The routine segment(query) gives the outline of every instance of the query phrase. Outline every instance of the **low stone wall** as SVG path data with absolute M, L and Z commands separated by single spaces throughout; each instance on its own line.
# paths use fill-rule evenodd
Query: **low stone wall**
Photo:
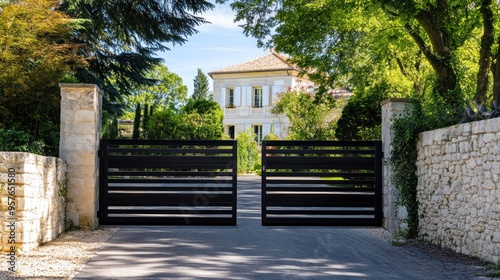
M 0 173 L 1 203 L 1 213 L 0 217 L 2 251 L 18 254 L 29 251 L 40 244 L 55 239 L 65 228 L 65 219 L 66 173 L 66 164 L 61 159 L 20 152 L 0 152 Z
M 419 178 L 417 193 L 419 204 L 419 235 L 421 239 L 464 254 L 477 257 L 489 261 L 495 262 L 500 261 L 500 118 L 474 122 L 422 133 L 418 145 L 417 173 Z

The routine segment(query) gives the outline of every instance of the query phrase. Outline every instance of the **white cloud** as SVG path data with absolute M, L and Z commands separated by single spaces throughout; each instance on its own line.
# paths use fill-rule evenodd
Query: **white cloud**
M 202 48 L 199 48 L 199 50 L 217 51 L 226 52 L 250 52 L 250 50 L 248 49 L 239 48 L 221 47 L 206 47 Z
M 201 15 L 208 21 L 212 24 L 206 24 L 202 25 L 199 29 L 205 31 L 220 31 L 220 29 L 239 29 L 238 23 L 234 23 L 235 14 L 227 4 L 223 6 L 216 4 L 214 10 L 209 11 Z

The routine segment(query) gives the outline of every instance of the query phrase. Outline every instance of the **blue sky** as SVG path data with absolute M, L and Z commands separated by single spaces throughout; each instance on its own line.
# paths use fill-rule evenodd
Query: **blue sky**
M 246 37 L 243 33 L 243 29 L 233 22 L 235 14 L 228 5 L 215 4 L 215 9 L 204 14 L 203 17 L 213 23 L 203 25 L 198 27 L 199 33 L 189 37 L 187 42 L 184 45 L 171 47 L 170 51 L 158 54 L 158 56 L 165 60 L 164 64 L 169 68 L 169 71 L 177 74 L 183 79 L 183 83 L 188 87 L 188 94 L 191 95 L 193 91 L 193 80 L 197 73 L 199 67 L 205 74 L 233 64 L 244 62 L 249 60 L 266 54 L 270 50 L 259 49 L 256 45 L 257 40 L 251 37 Z M 209 76 L 210 87 L 212 88 L 212 80 Z

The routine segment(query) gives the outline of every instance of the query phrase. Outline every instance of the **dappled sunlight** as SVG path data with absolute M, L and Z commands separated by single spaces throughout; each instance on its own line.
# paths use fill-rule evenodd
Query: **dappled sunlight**
M 236 280 L 259 279 L 271 280 L 310 279 L 326 280 L 335 279 L 385 279 L 389 278 L 410 279 L 437 279 L 434 275 L 444 275 L 452 270 L 443 268 L 442 264 L 434 265 L 426 258 L 409 255 L 405 247 L 393 247 L 372 228 L 285 226 L 261 226 L 259 177 L 255 176 L 249 181 L 240 182 L 238 186 L 238 226 L 163 226 L 123 227 L 111 240 L 107 247 L 95 257 L 76 279 L 118 278 L 139 279 L 232 279 Z

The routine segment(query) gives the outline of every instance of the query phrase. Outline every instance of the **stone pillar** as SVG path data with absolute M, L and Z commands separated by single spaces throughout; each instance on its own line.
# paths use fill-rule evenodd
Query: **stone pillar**
M 384 216 L 383 225 L 395 238 L 399 231 L 407 229 L 407 225 L 405 221 L 407 214 L 406 208 L 402 206 L 397 205 L 398 195 L 398 191 L 393 181 L 393 169 L 388 163 L 392 150 L 392 143 L 394 139 L 394 133 L 392 129 L 392 126 L 395 120 L 400 117 L 406 112 L 406 108 L 411 105 L 410 100 L 409 99 L 391 98 L 381 102 L 382 110 L 382 140 L 384 156 L 383 165 L 383 210 Z
M 88 229 L 95 229 L 98 225 L 97 213 L 98 207 L 98 170 L 99 162 L 98 155 L 101 125 L 101 116 L 102 92 L 96 85 L 88 84 L 60 84 L 61 92 L 61 119 L 60 146 L 59 157 L 67 163 L 67 187 L 68 191 L 67 195 L 66 218 L 69 223 L 70 219 L 77 226 Z

